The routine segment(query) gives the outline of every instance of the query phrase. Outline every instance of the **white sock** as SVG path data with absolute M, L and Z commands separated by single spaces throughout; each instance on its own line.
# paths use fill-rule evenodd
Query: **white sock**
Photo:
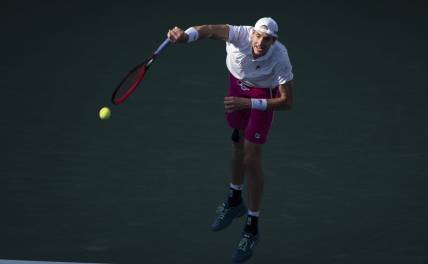
M 243 186 L 244 185 L 237 185 L 230 183 L 230 188 L 234 189 L 235 190 L 242 190 Z
M 259 217 L 260 213 L 260 211 L 256 211 L 256 212 L 249 210 L 248 211 L 248 215 L 250 216 Z

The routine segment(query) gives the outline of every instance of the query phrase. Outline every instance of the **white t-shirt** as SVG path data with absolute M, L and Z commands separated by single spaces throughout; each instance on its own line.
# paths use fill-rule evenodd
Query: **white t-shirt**
M 226 62 L 227 68 L 234 77 L 242 81 L 249 86 L 263 88 L 273 88 L 285 83 L 293 79 L 292 67 L 289 59 L 287 50 L 284 45 L 277 40 L 270 48 L 266 54 L 256 59 L 253 59 L 251 43 L 251 36 L 253 27 L 249 26 L 235 26 L 229 25 L 229 38 L 226 44 L 226 49 L 227 53 Z

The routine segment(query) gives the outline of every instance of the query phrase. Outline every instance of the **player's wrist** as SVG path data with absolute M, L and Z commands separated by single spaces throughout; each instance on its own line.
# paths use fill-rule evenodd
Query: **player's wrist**
M 251 108 L 254 109 L 264 111 L 268 110 L 267 109 L 267 99 L 263 99 L 253 98 L 251 100 Z
M 186 42 L 190 43 L 191 42 L 195 41 L 199 38 L 199 34 L 195 27 L 189 27 L 189 28 L 185 30 L 185 32 L 187 36 Z

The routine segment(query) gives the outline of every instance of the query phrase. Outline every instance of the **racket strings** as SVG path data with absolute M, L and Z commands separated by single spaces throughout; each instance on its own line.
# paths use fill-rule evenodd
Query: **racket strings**
M 137 87 L 144 77 L 144 76 L 146 69 L 144 66 L 142 66 L 130 72 L 120 84 L 117 88 L 113 98 L 114 102 L 119 103 L 125 100 Z

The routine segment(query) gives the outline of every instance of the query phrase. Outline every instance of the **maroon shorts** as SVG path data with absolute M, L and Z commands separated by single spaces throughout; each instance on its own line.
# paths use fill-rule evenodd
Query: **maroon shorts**
M 268 134 L 270 130 L 274 115 L 273 111 L 264 111 L 253 109 L 244 109 L 246 110 L 241 110 L 230 113 L 226 113 L 227 122 L 230 127 L 245 131 L 245 139 L 256 144 L 263 144 L 266 142 Z M 267 88 L 248 87 L 243 83 L 230 74 L 229 76 L 230 82 L 228 96 L 251 98 L 261 98 L 266 99 L 278 96 L 278 88 L 272 89 L 272 97 L 271 94 L 271 89 Z

